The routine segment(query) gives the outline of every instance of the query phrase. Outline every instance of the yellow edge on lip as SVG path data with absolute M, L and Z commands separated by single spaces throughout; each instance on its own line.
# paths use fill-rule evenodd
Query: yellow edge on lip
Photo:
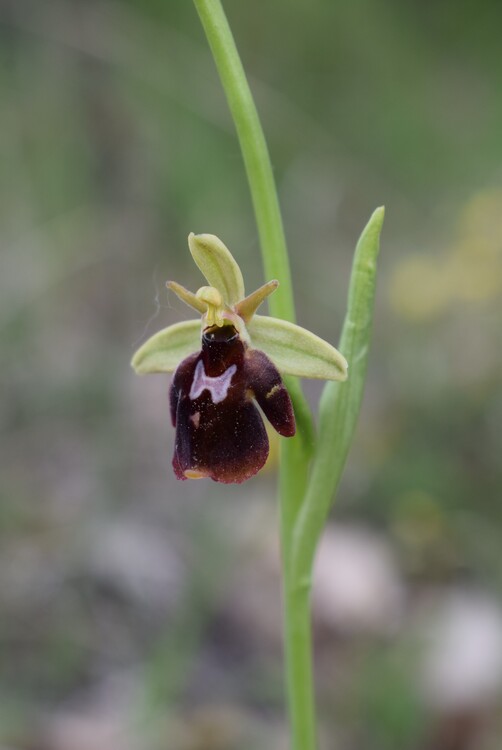
M 201 479 L 206 478 L 207 475 L 200 471 L 194 470 L 186 470 L 184 473 L 185 477 L 189 479 Z

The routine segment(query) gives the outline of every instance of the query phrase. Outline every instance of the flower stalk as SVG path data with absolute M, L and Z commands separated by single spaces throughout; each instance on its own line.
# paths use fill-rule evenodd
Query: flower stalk
M 314 554 L 351 442 L 362 398 L 372 314 L 376 257 L 383 214 L 381 209 L 372 218 L 358 247 L 350 289 L 349 308 L 342 335 L 342 353 L 347 353 L 356 370 L 345 385 L 334 383 L 326 386 L 321 405 L 321 436 L 317 444 L 318 450 L 314 457 L 312 480 L 307 482 L 313 434 L 311 417 L 298 383 L 287 381 L 298 418 L 299 436 L 291 441 L 282 441 L 280 477 L 281 519 L 281 538 L 283 558 L 285 638 L 285 650 L 289 708 L 293 750 L 315 750 L 317 745 L 312 672 L 310 610 L 310 585 Z M 286 244 L 278 198 L 265 137 L 239 55 L 220 0 L 194 0 L 212 52 L 235 124 L 246 168 L 259 233 L 265 274 L 278 279 L 281 285 L 275 297 L 270 300 L 271 314 L 291 321 L 295 319 L 292 285 Z
M 280 287 L 270 301 L 271 314 L 289 321 L 295 322 L 295 309 L 289 260 L 280 207 L 267 144 L 255 104 L 235 42 L 220 0 L 194 0 L 213 56 L 235 125 L 247 174 L 258 230 L 265 276 L 279 280 Z M 298 381 L 288 377 L 285 381 L 293 402 L 297 423 L 297 435 L 290 440 L 281 441 L 279 482 L 283 573 L 284 629 L 287 689 L 293 748 L 297 750 L 314 750 L 316 746 L 315 717 L 311 654 L 310 622 L 307 618 L 307 627 L 299 628 L 295 616 L 298 607 L 308 612 L 309 602 L 297 602 L 294 583 L 290 575 L 290 566 L 293 529 L 307 483 L 309 463 L 314 444 L 314 430 L 312 416 Z
M 194 294 L 173 281 L 167 285 L 202 316 L 202 352 L 191 354 L 201 331 L 200 319 L 177 324 L 153 336 L 136 354 L 132 363 L 138 373 L 176 370 L 171 393 L 173 425 L 187 407 L 186 428 L 178 436 L 173 464 L 180 479 L 210 476 L 218 481 L 242 481 L 257 470 L 255 465 L 235 479 L 235 469 L 224 464 L 218 477 L 192 450 L 190 441 L 204 418 L 204 411 L 226 401 L 232 372 L 248 378 L 258 402 L 270 410 L 269 418 L 286 440 L 281 440 L 279 489 L 281 517 L 280 529 L 283 566 L 284 635 L 287 690 L 292 750 L 316 750 L 317 742 L 311 638 L 310 591 L 315 552 L 339 482 L 354 433 L 363 394 L 372 321 L 377 256 L 384 209 L 375 210 L 357 245 L 350 285 L 348 307 L 340 345 L 342 356 L 330 345 L 295 325 L 295 310 L 288 255 L 276 187 L 264 134 L 239 55 L 220 0 L 194 0 L 224 89 L 237 132 L 249 184 L 258 229 L 265 276 L 272 280 L 245 298 L 241 272 L 225 245 L 212 235 L 190 235 L 189 244 L 193 258 L 210 284 Z M 320 401 L 319 437 L 314 441 L 313 417 L 296 376 L 329 378 Z M 269 295 L 270 318 L 255 315 L 257 307 Z M 231 351 L 233 358 L 215 361 L 212 350 Z M 279 410 L 265 400 L 272 396 L 283 399 Z M 288 390 L 295 412 L 287 417 Z M 249 410 L 243 396 L 237 407 Z M 346 363 L 343 354 L 349 362 L 349 377 L 346 383 Z M 269 381 L 259 381 L 267 370 Z M 261 366 L 252 367 L 253 356 Z M 283 387 L 278 371 L 285 375 Z

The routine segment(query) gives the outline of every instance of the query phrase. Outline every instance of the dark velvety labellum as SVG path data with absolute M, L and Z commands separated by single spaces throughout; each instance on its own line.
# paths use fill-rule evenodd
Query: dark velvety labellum
M 231 325 L 205 331 L 202 338 L 202 350 L 185 359 L 179 366 L 174 375 L 170 393 L 171 417 L 176 430 L 176 440 L 173 461 L 174 470 L 178 479 L 209 477 L 216 481 L 227 483 L 242 482 L 254 475 L 262 468 L 267 458 L 269 449 L 268 439 L 261 415 L 254 402 L 256 401 L 275 429 L 282 435 L 288 437 L 295 434 L 295 422 L 291 401 L 277 369 L 263 352 L 247 348 Z

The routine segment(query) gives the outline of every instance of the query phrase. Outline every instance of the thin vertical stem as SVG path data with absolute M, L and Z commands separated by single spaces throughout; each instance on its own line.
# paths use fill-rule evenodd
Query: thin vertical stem
M 288 255 L 274 176 L 262 127 L 237 49 L 220 0 L 194 0 L 214 58 L 236 128 L 247 174 L 259 234 L 264 268 L 267 277 L 280 280 L 280 286 L 269 302 L 271 315 L 295 322 L 294 302 Z M 313 442 L 312 416 L 297 379 L 288 378 L 288 386 L 293 400 L 298 429 L 297 437 L 282 442 L 280 477 L 281 523 L 281 539 L 283 560 L 285 653 L 289 709 L 293 750 L 316 750 L 316 740 L 311 651 L 309 591 L 291 578 L 291 554 L 294 527 L 306 486 L 308 468 Z
M 295 314 L 290 268 L 280 208 L 267 145 L 252 94 L 227 20 L 220 0 L 194 0 L 197 10 L 208 40 L 235 125 L 246 169 L 260 239 L 265 275 L 280 280 L 280 286 L 268 301 L 272 315 L 294 322 Z
M 284 604 L 285 616 L 285 644 L 288 697 L 292 730 L 292 750 L 315 750 L 317 746 L 317 737 L 312 660 L 312 644 L 310 602 L 310 584 L 295 581 L 290 573 L 286 575 Z

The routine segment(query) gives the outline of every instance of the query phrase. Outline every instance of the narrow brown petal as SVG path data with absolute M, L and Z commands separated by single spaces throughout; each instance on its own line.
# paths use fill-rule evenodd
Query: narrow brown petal
M 292 437 L 295 433 L 296 429 L 294 413 L 291 400 L 278 371 L 269 358 L 262 351 L 250 349 L 246 355 L 246 375 L 255 398 L 269 421 L 279 434 L 285 437 Z

